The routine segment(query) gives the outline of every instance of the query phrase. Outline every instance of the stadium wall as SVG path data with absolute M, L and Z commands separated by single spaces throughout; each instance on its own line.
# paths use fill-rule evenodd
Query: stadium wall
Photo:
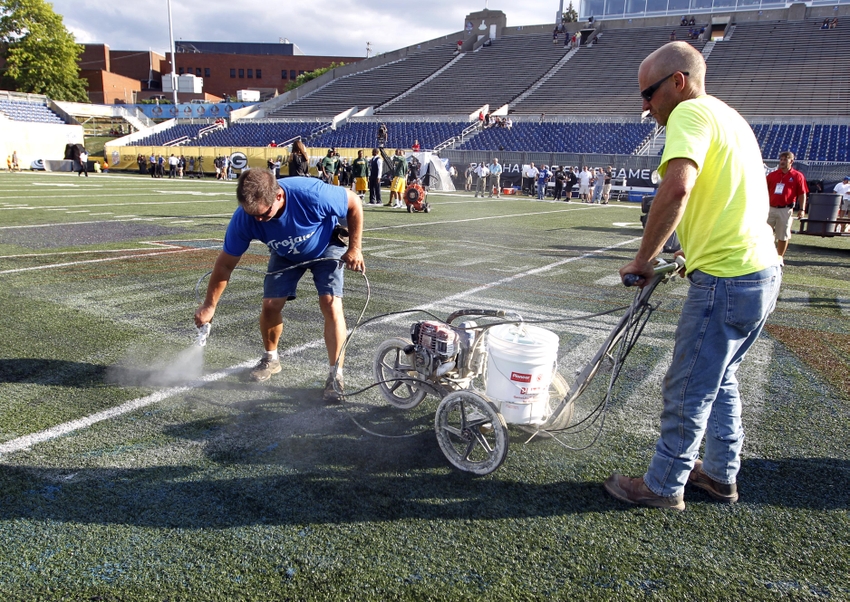
M 82 125 L 66 125 L 16 121 L 0 116 L 0 155 L 3 159 L 1 168 L 6 169 L 5 157 L 11 155 L 13 151 L 17 151 L 20 167 L 28 170 L 35 161 L 63 161 L 66 144 L 84 144 L 84 134 Z

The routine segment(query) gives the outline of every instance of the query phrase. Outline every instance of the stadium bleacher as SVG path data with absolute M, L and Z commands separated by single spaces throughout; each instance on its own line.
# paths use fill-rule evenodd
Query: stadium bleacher
M 745 116 L 803 115 L 812 116 L 848 116 L 847 75 L 850 70 L 850 29 L 845 27 L 825 30 L 820 29 L 822 19 L 810 19 L 802 21 L 781 21 L 738 24 L 731 38 L 716 45 L 707 60 L 706 89 L 712 94 L 721 98 Z M 839 93 L 843 84 L 844 93 Z
M 388 123 L 388 134 L 386 148 L 410 148 L 417 139 L 422 149 L 431 149 L 452 137 L 460 134 L 464 128 L 470 124 L 466 121 L 437 122 L 422 121 L 394 122 Z M 308 141 L 311 146 L 328 147 L 370 148 L 376 145 L 377 122 L 373 121 L 365 122 L 351 122 L 335 130 L 330 130 Z
M 622 154 L 632 154 L 653 131 L 654 123 L 552 123 L 516 122 L 512 128 L 492 127 L 483 131 L 457 147 L 461 150 L 484 150 L 566 152 Z
M 636 115 L 641 113 L 641 101 L 637 87 L 637 70 L 642 60 L 652 51 L 669 41 L 671 31 L 676 30 L 678 40 L 687 37 L 688 28 L 679 26 L 621 29 L 604 29 L 591 46 L 583 46 L 554 75 L 528 96 L 511 108 L 515 114 L 538 115 L 543 112 L 549 115 Z M 706 42 L 687 40 L 696 48 L 701 51 Z
M 403 93 L 411 87 L 428 77 L 451 61 L 454 57 L 455 44 L 445 44 L 409 55 L 403 59 L 345 77 L 338 78 L 326 85 L 292 103 L 269 112 L 266 117 L 331 117 L 356 105 L 361 109 L 372 106 L 376 107 Z
M 42 103 L 23 101 L 0 99 L 0 111 L 10 119 L 14 121 L 19 121 L 58 124 L 64 124 L 65 122 L 60 116 L 49 108 L 46 104 Z
M 468 53 L 438 76 L 402 99 L 380 110 L 380 115 L 435 115 L 468 114 L 487 104 L 494 110 L 508 103 L 532 85 L 555 65 L 564 56 L 564 49 L 558 45 L 553 45 L 551 34 L 506 35 L 491 44 Z

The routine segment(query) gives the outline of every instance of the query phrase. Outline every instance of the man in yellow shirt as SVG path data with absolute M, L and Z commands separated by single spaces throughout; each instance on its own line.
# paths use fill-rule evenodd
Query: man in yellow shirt
M 730 503 L 738 500 L 736 482 L 743 439 L 740 398 L 735 374 L 747 350 L 754 344 L 775 304 L 781 281 L 780 263 L 767 222 L 768 202 L 761 155 L 754 134 L 744 119 L 724 102 L 705 94 L 705 63 L 702 55 L 686 42 L 670 42 L 649 55 L 640 66 L 638 76 L 644 108 L 668 131 L 659 171 L 663 178 L 649 214 L 644 236 L 635 258 L 620 270 L 621 275 L 637 274 L 644 284 L 652 274 L 652 262 L 675 229 L 678 233 L 686 260 L 690 286 L 675 335 L 673 359 L 664 380 L 660 438 L 645 476 L 632 479 L 616 473 L 604 482 L 606 490 L 616 498 L 629 503 L 684 510 L 684 487 L 688 482 L 718 501 Z M 698 460 L 702 437 L 706 440 L 704 460 Z

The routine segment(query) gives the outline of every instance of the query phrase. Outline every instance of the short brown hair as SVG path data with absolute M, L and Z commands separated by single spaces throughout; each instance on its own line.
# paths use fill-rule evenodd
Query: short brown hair
M 262 169 L 249 169 L 242 172 L 238 180 L 236 192 L 237 200 L 244 210 L 251 214 L 262 213 L 262 209 L 269 207 L 274 204 L 275 199 L 279 185 L 270 171 Z
M 779 158 L 782 159 L 780 158 L 786 157 L 792 161 L 796 160 L 795 159 L 795 156 L 793 152 L 789 151 L 784 151 L 779 154 Z

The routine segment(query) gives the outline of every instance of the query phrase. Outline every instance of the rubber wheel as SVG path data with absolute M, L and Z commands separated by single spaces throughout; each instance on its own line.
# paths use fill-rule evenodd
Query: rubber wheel
M 425 397 L 427 392 L 419 382 L 420 377 L 414 365 L 412 356 L 406 354 L 403 350 L 413 345 L 408 341 L 401 338 L 394 338 L 385 341 L 378 346 L 374 357 L 373 368 L 374 376 L 382 394 L 389 404 L 400 409 L 411 409 L 417 406 Z
M 494 472 L 506 459 L 508 448 L 508 429 L 503 417 L 490 402 L 479 395 L 469 391 L 456 391 L 446 396 L 439 404 L 435 418 L 435 430 L 439 446 L 446 457 L 453 466 L 463 471 L 479 475 L 485 475 Z
M 424 212 L 427 213 L 431 212 L 430 211 L 430 204 L 425 203 Z
M 412 213 L 413 211 L 413 206 L 410 204 L 408 204 L 407 207 L 407 211 L 408 213 Z

